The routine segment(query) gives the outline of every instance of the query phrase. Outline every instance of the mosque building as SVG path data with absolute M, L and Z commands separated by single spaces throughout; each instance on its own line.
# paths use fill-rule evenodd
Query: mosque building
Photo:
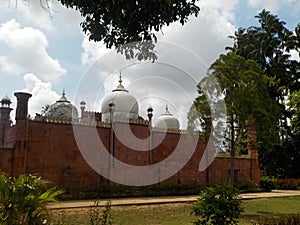
M 10 112 L 15 109 L 10 108 L 11 100 L 6 96 L 0 101 L 0 169 L 12 176 L 16 176 L 25 173 L 37 174 L 57 185 L 69 190 L 74 187 L 86 187 L 101 184 L 111 184 L 124 183 L 130 185 L 131 175 L 126 173 L 126 167 L 118 168 L 116 161 L 131 166 L 142 167 L 161 165 L 162 161 L 179 167 L 168 177 L 163 177 L 164 168 L 168 168 L 168 164 L 160 167 L 158 171 L 144 177 L 141 183 L 132 183 L 132 185 L 142 185 L 150 183 L 170 183 L 179 184 L 199 182 L 204 185 L 219 182 L 229 182 L 230 157 L 226 155 L 216 155 L 209 163 L 208 161 L 212 151 L 208 151 L 210 144 L 200 135 L 190 137 L 185 130 L 180 130 L 179 120 L 170 113 L 167 104 L 164 112 L 154 121 L 152 122 L 153 110 L 150 106 L 147 110 L 148 118 L 142 118 L 139 114 L 139 104 L 135 97 L 124 87 L 120 76 L 119 83 L 113 91 L 105 96 L 101 105 L 101 112 L 86 111 L 86 101 L 80 101 L 80 114 L 75 106 L 68 100 L 64 91 L 59 99 L 47 108 L 43 115 L 36 114 L 35 118 L 28 117 L 28 103 L 32 94 L 20 92 L 14 93 L 17 101 L 14 125 L 10 118 Z M 239 156 L 235 158 L 235 175 L 237 180 L 252 180 L 259 183 L 260 174 L 257 151 L 248 144 L 248 155 Z M 113 164 L 103 156 L 113 156 Z M 251 131 L 249 137 L 252 141 L 255 136 L 255 132 Z M 101 145 L 95 142 L 95 131 Z M 206 167 L 200 168 L 205 160 L 208 162 Z M 124 174 L 121 181 L 118 180 L 118 174 Z M 180 152 L 180 157 L 172 157 Z

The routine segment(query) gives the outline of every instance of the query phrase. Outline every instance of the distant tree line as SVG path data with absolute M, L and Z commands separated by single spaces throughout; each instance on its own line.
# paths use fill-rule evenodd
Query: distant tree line
M 256 127 L 257 135 L 257 145 L 262 171 L 269 176 L 300 178 L 300 58 L 300 22 L 294 31 L 289 30 L 279 18 L 268 11 L 262 10 L 256 17 L 260 25 L 247 28 L 239 28 L 231 38 L 235 41 L 232 47 L 227 47 L 228 53 L 219 57 L 209 68 L 207 77 L 215 76 L 220 85 L 227 109 L 227 117 L 226 126 L 228 130 L 225 141 L 230 152 L 234 148 L 235 154 L 245 152 L 247 145 L 246 129 L 250 126 Z M 194 116 L 193 110 L 201 116 L 200 128 L 205 129 L 210 128 L 211 119 L 210 112 L 203 87 L 203 80 L 198 86 L 199 95 L 195 100 L 189 114 L 189 125 L 193 125 Z M 295 60 L 291 55 L 292 51 L 298 56 Z

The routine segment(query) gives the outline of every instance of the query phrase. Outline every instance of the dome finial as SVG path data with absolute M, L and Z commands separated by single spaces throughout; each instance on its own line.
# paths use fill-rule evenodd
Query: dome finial
M 69 102 L 66 97 L 65 94 L 66 96 L 65 92 L 65 88 L 63 88 L 62 95 L 58 101 L 56 102 L 68 102 L 69 104 Z
M 113 90 L 113 92 L 116 91 L 124 91 L 128 92 L 124 87 L 122 84 L 122 79 L 121 70 L 119 76 L 119 82 L 118 80 L 119 84 L 116 88 L 116 89 Z
M 166 104 L 165 110 L 165 114 L 171 114 L 168 109 L 168 104 Z
M 120 70 L 119 79 L 119 84 L 122 85 L 122 77 L 121 72 Z

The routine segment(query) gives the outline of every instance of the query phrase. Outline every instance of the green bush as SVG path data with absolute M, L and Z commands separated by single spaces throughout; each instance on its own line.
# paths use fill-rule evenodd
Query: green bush
M 193 224 L 198 225 L 204 225 L 208 224 L 217 225 L 224 225 L 237 224 L 237 220 L 239 216 L 242 211 L 241 206 L 241 201 L 237 199 L 238 193 L 235 188 L 234 190 L 229 184 L 219 184 L 210 188 L 206 191 L 202 191 L 200 195 L 195 204 L 193 205 L 191 213 L 200 218 L 193 222 Z
M 102 212 L 102 210 L 99 206 L 99 202 L 94 202 L 94 204 L 90 209 L 90 218 L 89 225 L 112 225 L 113 223 L 113 219 L 111 213 L 111 201 L 108 200 L 105 205 L 105 208 Z
M 242 180 L 237 182 L 236 181 L 235 187 L 242 193 L 257 192 L 258 190 L 258 184 L 253 181 L 249 180 Z
M 61 195 L 61 199 L 97 199 L 123 197 L 154 197 L 158 196 L 191 195 L 199 194 L 203 187 L 200 183 L 193 183 L 191 184 L 157 184 L 145 186 L 134 186 L 118 185 L 120 184 L 115 185 L 101 184 L 91 187 L 84 187 L 78 190 L 78 188 L 69 190 L 69 192 L 62 196 Z
M 0 173 L 0 225 L 15 225 L 19 224 L 26 225 L 31 225 L 48 224 L 49 217 L 47 207 L 47 202 L 56 202 L 56 197 L 63 191 L 54 187 L 49 189 L 45 181 L 38 177 L 31 175 L 20 175 L 19 177 L 15 178 L 10 177 L 3 173 Z
M 277 182 L 277 187 L 278 189 L 287 190 L 300 190 L 300 179 L 278 179 Z
M 276 178 L 267 176 L 262 176 L 260 181 L 260 185 L 262 189 L 266 191 L 270 191 L 276 188 L 277 181 Z

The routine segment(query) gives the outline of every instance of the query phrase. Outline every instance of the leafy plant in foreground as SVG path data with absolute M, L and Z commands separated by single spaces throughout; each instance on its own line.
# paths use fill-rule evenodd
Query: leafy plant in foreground
M 15 178 L 10 177 L 3 173 L 0 173 L 0 225 L 34 225 L 47 224 L 49 220 L 49 216 L 46 203 L 51 202 L 57 202 L 56 197 L 62 193 L 63 191 L 54 187 L 48 189 L 46 182 L 39 177 L 30 174 L 26 175 L 20 175 L 19 177 Z
M 113 220 L 111 214 L 111 201 L 107 201 L 105 205 L 105 209 L 101 213 L 100 211 L 99 204 L 97 200 L 92 207 L 91 205 L 90 214 L 90 225 L 111 225 L 113 224 Z
M 242 212 L 240 200 L 237 199 L 238 193 L 235 189 L 232 189 L 231 185 L 227 184 L 219 184 L 210 188 L 206 191 L 201 191 L 200 197 L 192 208 L 192 214 L 196 216 L 201 217 L 192 223 L 198 225 L 204 225 L 208 224 L 217 225 L 224 225 L 237 224 L 237 220 L 241 212 Z

